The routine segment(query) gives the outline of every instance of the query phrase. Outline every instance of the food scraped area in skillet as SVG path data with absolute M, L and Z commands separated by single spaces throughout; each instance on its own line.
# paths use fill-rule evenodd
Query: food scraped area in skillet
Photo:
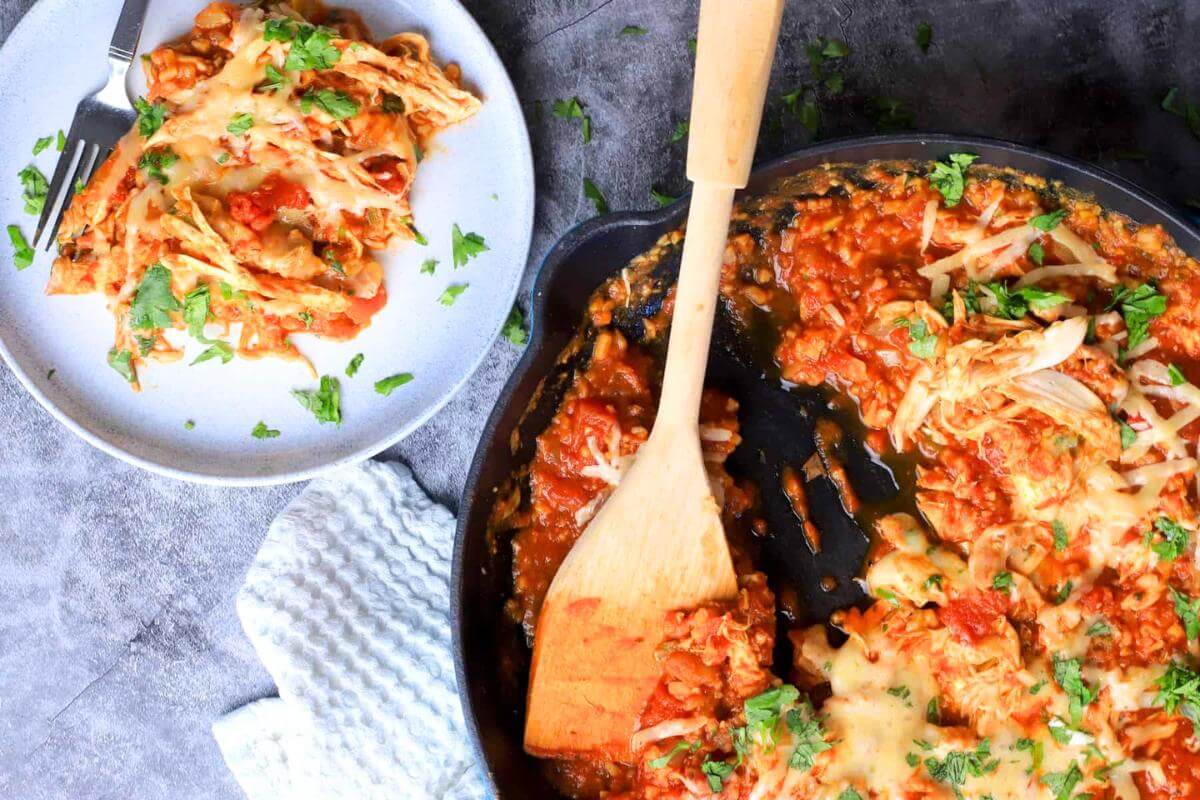
M 857 405 L 868 445 L 884 459 L 916 459 L 915 514 L 893 513 L 872 521 L 874 544 L 863 575 L 871 600 L 829 620 L 844 635 L 835 646 L 823 626 L 789 630 L 795 661 L 775 664 L 776 599 L 755 564 L 756 538 L 770 534 L 757 515 L 757 489 L 726 474 L 722 463 L 739 442 L 736 398 L 706 394 L 700 432 L 741 580 L 737 600 L 673 613 L 664 623 L 663 678 L 633 738 L 634 764 L 551 760 L 546 766 L 556 786 L 569 797 L 658 798 L 1055 798 L 1200 798 L 1200 581 L 1196 577 L 1197 427 L 1200 416 L 1200 335 L 1196 317 L 1200 268 L 1156 226 L 1140 226 L 1041 178 L 989 168 L 961 156 L 943 164 L 876 163 L 811 170 L 743 203 L 732 222 L 722 286 L 726 309 L 746 332 L 766 332 L 773 371 L 794 384 L 828 387 Z M 529 504 L 498 515 L 518 529 L 513 539 L 513 594 L 505 610 L 533 641 L 539 604 L 560 561 L 620 477 L 652 425 L 660 366 L 654 349 L 631 342 L 611 324 L 613 312 L 635 299 L 648 275 L 644 258 L 600 289 L 591 304 L 592 352 L 539 441 L 529 473 Z M 660 315 L 646 320 L 648 342 L 660 337 L 671 314 L 669 297 Z M 678 246 L 678 232 L 657 249 Z

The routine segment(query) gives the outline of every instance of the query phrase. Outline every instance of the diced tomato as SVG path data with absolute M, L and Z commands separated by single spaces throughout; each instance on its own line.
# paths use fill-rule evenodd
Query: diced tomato
M 987 590 L 980 592 L 973 592 L 953 598 L 944 606 L 938 609 L 938 616 L 941 622 L 962 640 L 973 644 L 978 642 L 993 632 L 997 621 L 1004 613 L 1007 607 L 1007 594 L 998 591 Z
M 229 194 L 228 199 L 232 216 L 255 231 L 262 231 L 274 222 L 276 213 L 279 208 L 303 209 L 312 201 L 310 195 L 302 185 L 285 179 L 274 173 L 266 178 L 260 186 L 250 192 L 234 192 Z

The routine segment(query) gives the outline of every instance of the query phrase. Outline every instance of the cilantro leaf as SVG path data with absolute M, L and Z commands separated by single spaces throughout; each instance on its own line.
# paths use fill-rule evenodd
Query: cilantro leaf
M 1168 367 L 1168 374 L 1171 386 L 1175 387 L 1180 386 L 1188 382 L 1180 369 L 1174 364 L 1170 364 Z
M 1061 521 L 1056 519 L 1052 523 L 1053 541 L 1055 552 L 1062 552 L 1068 547 L 1068 533 L 1065 526 Z
M 183 424 L 184 429 L 189 431 L 194 430 L 195 426 L 195 421 L 190 419 L 185 421 L 184 426 Z
M 7 225 L 7 231 L 13 250 L 13 263 L 18 271 L 24 270 L 32 264 L 36 253 L 28 243 L 23 233 L 17 225 Z
M 916 44 L 923 53 L 928 53 L 932 40 L 932 26 L 927 22 L 922 22 L 918 24 L 916 31 Z
M 284 73 L 277 69 L 274 65 L 268 64 L 264 70 L 266 81 L 259 87 L 265 91 L 277 91 L 281 89 L 290 82 Z
M 420 274 L 434 275 L 439 262 L 435 259 L 430 258 L 424 261 L 420 268 Z
M 146 270 L 135 292 L 130 311 L 130 324 L 132 328 L 150 330 L 171 327 L 172 323 L 171 313 L 181 310 L 182 306 L 172 292 L 170 269 L 160 264 L 155 264 Z
M 180 159 L 170 147 L 157 150 L 149 150 L 143 153 L 138 162 L 138 167 L 145 170 L 150 178 L 158 181 L 163 184 L 167 184 L 170 180 L 164 171 L 173 166 Z
M 1120 436 L 1120 442 L 1122 450 L 1126 450 L 1136 442 L 1137 437 L 1137 433 L 1128 423 L 1123 420 L 1118 420 Z
M 1068 696 L 1070 716 L 1073 724 L 1078 725 L 1082 719 L 1083 709 L 1097 698 L 1097 691 L 1087 686 L 1082 677 L 1080 660 L 1075 658 L 1067 658 L 1056 653 L 1052 657 L 1054 680 Z
M 355 117 L 359 111 L 359 106 L 357 102 L 344 92 L 327 89 L 320 89 L 314 92 L 310 91 L 302 96 L 300 102 L 301 111 L 305 114 L 311 114 L 314 106 L 327 114 L 337 121 Z
M 146 139 L 152 136 L 162 127 L 165 121 L 167 108 L 163 104 L 156 102 L 152 104 L 144 97 L 139 97 L 134 102 L 134 106 L 137 111 L 137 124 L 139 135 Z
M 32 155 L 37 156 L 51 145 L 53 141 L 53 136 L 45 136 L 47 137 L 42 137 L 36 140 L 32 150 Z
M 648 32 L 647 28 L 635 25 L 626 25 L 620 30 L 619 35 L 624 36 L 645 36 Z
M 1185 629 L 1185 639 L 1191 640 L 1200 638 L 1200 597 L 1193 599 L 1187 595 L 1174 589 L 1173 587 L 1168 587 L 1173 601 L 1175 611 Z
M 895 131 L 913 128 L 915 122 L 915 118 L 913 113 L 903 107 L 903 103 L 898 99 L 887 97 L 876 97 L 872 99 L 870 109 L 875 127 L 882 131 Z
M 993 577 L 992 588 L 998 591 L 1007 591 L 1013 586 L 1013 575 L 1009 572 L 1000 572 Z
M 1083 779 L 1083 775 L 1078 766 L 1073 761 L 1068 770 L 1061 772 L 1047 773 L 1038 780 L 1055 794 L 1055 800 L 1069 800 L 1076 785 Z
M 263 37 L 265 41 L 272 41 L 289 42 L 296 38 L 297 32 L 296 23 L 290 19 L 270 19 L 265 22 Z
M 554 115 L 564 119 L 580 119 L 583 143 L 588 144 L 591 140 L 591 118 L 584 113 L 583 106 L 578 97 L 573 97 L 569 100 L 555 100 L 552 107 Z
M 1098 620 L 1087 628 L 1085 635 L 1089 637 L 1107 637 L 1112 636 L 1113 632 L 1111 627 L 1103 620 Z
M 665 193 L 661 192 L 652 186 L 650 190 L 650 194 L 653 200 L 657 203 L 659 207 L 664 207 L 677 201 L 680 197 L 676 196 L 672 196 Z
M 1046 232 L 1050 232 L 1060 224 L 1066 217 L 1068 213 L 1065 209 L 1058 209 L 1058 210 L 1031 218 L 1028 222 L 1029 225 L 1039 230 Z
M 1172 519 L 1162 515 L 1154 523 L 1153 529 L 1147 532 L 1144 538 L 1146 544 L 1164 561 L 1174 561 L 1185 552 L 1189 542 L 1189 531 Z M 1155 536 L 1155 530 L 1159 535 Z
M 851 787 L 844 790 L 838 795 L 837 800 L 863 800 L 862 796 L 855 788 Z
M 518 346 L 526 344 L 529 335 L 525 329 L 525 319 L 523 314 L 519 308 L 514 305 L 509 314 L 501 330 L 501 335 L 511 343 Z
M 107 358 L 107 362 L 109 366 L 124 378 L 128 382 L 133 384 L 136 380 L 136 374 L 132 364 L 132 353 L 128 350 L 123 350 L 111 349 L 108 353 Z
M 188 327 L 190 335 L 201 341 L 205 341 L 204 332 L 204 327 L 210 317 L 210 287 L 206 284 L 200 284 L 184 296 L 183 309 L 183 318 Z
M 279 430 L 271 429 L 262 421 L 259 421 L 250 434 L 255 438 L 262 440 L 264 439 L 277 438 L 281 435 Z
M 668 752 L 661 756 L 647 762 L 647 766 L 653 770 L 658 770 L 666 767 L 674 757 L 680 753 L 688 751 L 695 751 L 702 744 L 698 741 L 691 743 L 681 740 L 674 745 Z
M 56 135 L 56 150 L 60 153 L 64 151 L 66 146 L 66 135 L 60 128 Z
M 454 224 L 452 228 L 452 258 L 455 269 L 466 265 L 469 260 L 488 250 L 487 246 L 483 237 L 473 232 L 463 234 L 458 225 Z
M 687 119 L 676 124 L 676 125 L 669 140 L 673 143 L 678 142 L 687 137 L 690 127 L 690 123 Z
M 355 377 L 365 358 L 364 353 L 357 353 L 350 361 L 345 369 L 345 373 L 347 377 Z
M 1031 758 L 1031 766 L 1026 770 L 1026 774 L 1031 774 L 1040 768 L 1044 758 L 1044 743 L 1040 740 L 1034 740 L 1027 738 L 1019 738 L 1015 744 L 1015 749 L 1019 751 L 1026 751 L 1030 752 Z
M 907 328 L 910 338 L 908 349 L 913 356 L 925 360 L 934 356 L 938 339 L 937 335 L 930 332 L 925 321 L 919 318 L 912 320 L 905 318 L 900 318 L 893 323 L 898 327 Z
M 200 354 L 191 364 L 193 366 L 211 360 L 219 358 L 223 364 L 227 364 L 234 358 L 234 352 L 232 348 L 228 343 L 221 341 L 212 341 L 211 345 Z
M 996 315 L 1006 319 L 1020 319 L 1030 310 L 1047 310 L 1070 300 L 1060 293 L 1044 290 L 1032 285 L 1011 290 L 1004 282 L 989 282 L 984 286 L 991 294 L 996 304 Z
M 606 199 L 599 188 L 588 178 L 583 178 L 583 190 L 585 197 L 591 200 L 598 214 L 606 214 L 610 210 Z
M 376 393 L 384 396 L 388 396 L 396 389 L 411 382 L 414 378 L 413 373 L 399 373 L 377 381 L 374 385 Z
M 711 790 L 715 793 L 721 792 L 724 785 L 724 780 L 735 770 L 735 765 L 729 762 L 706 759 L 701 765 L 701 771 L 707 778 Z
M 254 117 L 248 113 L 241 113 L 234 116 L 226 127 L 226 129 L 230 134 L 237 135 L 242 135 L 255 125 Z
M 961 201 L 965 186 L 966 171 L 970 164 L 978 159 L 977 155 L 962 153 L 953 153 L 948 156 L 948 163 L 942 162 L 935 163 L 933 170 L 929 173 L 928 178 L 933 188 L 943 195 L 946 207 L 954 207 Z
M 969 777 L 981 777 L 996 770 L 1000 761 L 990 758 L 990 743 L 988 739 L 982 739 L 974 751 L 950 751 L 942 760 L 932 757 L 925 758 L 924 763 L 931 779 L 949 786 L 955 791 L 956 796 L 961 796 L 961 788 Z
M 1150 321 L 1164 313 L 1166 309 L 1166 297 L 1157 291 L 1153 284 L 1145 283 L 1133 288 L 1122 286 L 1115 291 L 1106 311 L 1118 308 L 1125 321 L 1128 336 L 1124 349 L 1127 352 L 1147 340 Z
M 462 284 L 452 284 L 448 286 L 439 297 L 438 301 L 441 305 L 449 307 L 454 304 L 459 296 L 465 292 L 470 284 L 464 283 Z
M 18 173 L 23 189 L 24 211 L 29 214 L 38 215 L 42 213 L 49 191 L 49 185 L 43 173 L 35 166 L 30 164 Z
M 1192 722 L 1195 735 L 1200 736 L 1200 672 L 1191 669 L 1181 662 L 1172 662 L 1165 673 L 1153 684 L 1158 690 L 1154 702 L 1162 706 L 1167 713 L 1179 713 Z
M 761 745 L 771 747 L 778 741 L 779 731 L 783 706 L 794 704 L 799 698 L 799 691 L 791 684 L 784 684 L 747 699 L 744 703 L 744 714 L 749 736 Z
M 1031 243 L 1027 251 L 1027 255 L 1031 262 L 1038 266 L 1042 266 L 1044 262 L 1044 258 L 1045 254 L 1044 249 L 1040 242 L 1035 241 Z
M 339 35 L 329 28 L 299 25 L 295 30 L 284 66 L 284 71 L 323 70 L 332 68 L 340 60 L 342 52 L 332 44 L 332 40 Z
M 321 377 L 318 390 L 294 390 L 290 393 L 304 407 L 313 413 L 318 422 L 325 423 L 341 424 L 342 420 L 340 405 L 340 387 L 337 379 L 327 375 Z
M 785 719 L 787 727 L 796 742 L 796 746 L 788 760 L 788 764 L 790 768 L 806 771 L 814 767 L 816 755 L 831 749 L 832 745 L 824 740 L 825 732 L 810 703 L 807 698 L 803 698 L 797 707 L 788 711 Z

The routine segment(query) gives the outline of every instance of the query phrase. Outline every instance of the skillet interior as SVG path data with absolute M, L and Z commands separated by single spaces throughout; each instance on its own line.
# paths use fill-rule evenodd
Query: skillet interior
M 685 201 L 651 214 L 620 213 L 592 220 L 569 232 L 546 256 L 531 299 L 531 343 L 497 402 L 478 447 L 460 507 L 452 580 L 456 670 L 468 728 L 498 798 L 558 798 L 521 746 L 525 667 L 523 649 L 510 627 L 502 624 L 502 605 L 512 589 L 508 541 L 489 542 L 486 525 L 498 489 L 516 468 L 532 460 L 534 441 L 556 409 L 575 363 L 555 363 L 578 331 L 590 292 L 686 218 Z M 813 425 L 822 415 L 832 415 L 820 390 L 787 390 L 765 375 L 719 315 L 707 381 L 739 399 L 742 444 L 727 462 L 731 473 L 754 480 L 762 491 L 762 512 L 773 534 L 765 542 L 758 564 L 774 583 L 785 582 L 796 590 L 808 620 L 823 620 L 833 610 L 856 602 L 862 595 L 855 581 L 869 542 L 857 523 L 845 513 L 832 486 L 822 479 L 809 487 L 810 510 L 826 544 L 816 557 L 806 547 L 798 520 L 778 486 L 781 464 L 803 464 L 814 451 Z M 765 165 L 756 171 L 747 192 L 760 192 L 776 179 L 829 162 L 858 162 L 876 159 L 931 160 L 960 149 L 979 154 L 983 162 L 1036 174 L 1093 195 L 1101 205 L 1143 223 L 1160 223 L 1184 251 L 1200 251 L 1200 235 L 1163 204 L 1114 175 L 1075 161 L 992 140 L 930 135 L 907 135 L 831 141 Z M 898 491 L 891 472 L 870 459 L 860 447 L 853 446 L 842 455 L 857 493 L 868 503 L 888 502 Z M 668 282 L 678 266 L 677 253 L 660 265 Z M 818 584 L 822 576 L 834 576 L 838 588 L 826 593 Z M 637 314 L 623 323 L 637 339 Z M 838 420 L 850 432 L 858 426 L 843 417 Z

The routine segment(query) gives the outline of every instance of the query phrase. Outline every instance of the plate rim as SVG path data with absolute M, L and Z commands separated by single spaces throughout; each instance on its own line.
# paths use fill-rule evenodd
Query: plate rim
M 133 453 L 81 424 L 55 402 L 34 382 L 9 349 L 0 326 L 0 356 L 25 390 L 43 410 L 70 431 L 96 449 L 123 462 L 155 474 L 194 484 L 236 487 L 265 487 L 305 481 L 343 467 L 367 460 L 398 443 L 423 425 L 447 405 L 476 373 L 493 348 L 506 321 L 501 319 L 488 338 L 489 342 L 455 381 L 439 397 L 406 423 L 380 438 L 338 458 L 295 470 L 277 469 L 258 474 L 230 475 L 196 469 L 184 469 Z M 536 175 L 530 135 L 518 92 L 507 67 L 484 30 L 460 0 L 442 0 L 449 12 L 459 14 L 465 34 L 478 38 L 485 57 L 492 60 L 501 77 L 500 91 L 515 110 L 518 151 L 512 155 L 521 165 L 529 182 L 521 202 L 529 207 L 528 223 L 518 239 L 523 260 L 508 293 L 508 305 L 515 303 L 529 262 L 536 216 Z M 50 14 L 54 0 L 37 0 L 21 18 L 0 47 L 0 61 L 7 57 L 14 41 L 21 42 L 42 18 Z

